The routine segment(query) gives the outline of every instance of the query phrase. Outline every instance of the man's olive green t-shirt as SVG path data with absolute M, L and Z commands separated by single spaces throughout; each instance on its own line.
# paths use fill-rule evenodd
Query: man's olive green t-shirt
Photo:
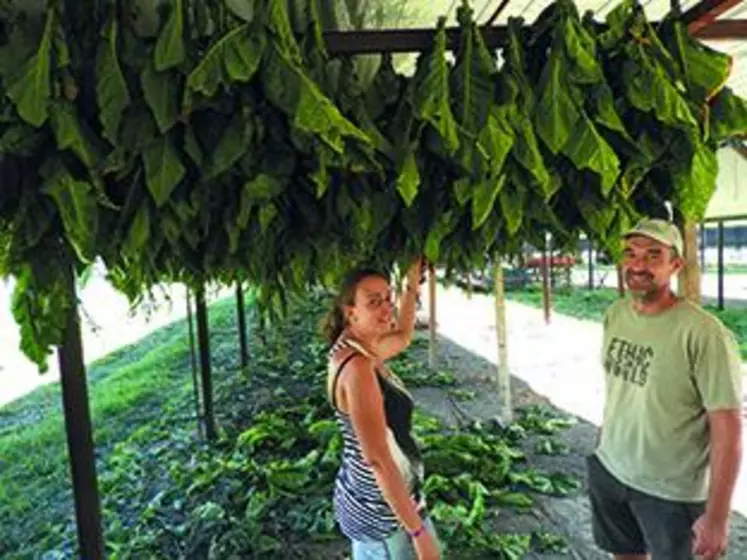
M 631 300 L 622 299 L 609 309 L 604 319 L 603 360 L 606 382 L 606 395 L 602 433 L 597 456 L 609 471 L 623 483 L 639 491 L 664 499 L 687 502 L 704 501 L 707 497 L 709 448 L 708 411 L 741 408 L 741 359 L 734 337 L 717 318 L 696 305 L 683 301 L 658 315 L 640 315 L 633 309 Z

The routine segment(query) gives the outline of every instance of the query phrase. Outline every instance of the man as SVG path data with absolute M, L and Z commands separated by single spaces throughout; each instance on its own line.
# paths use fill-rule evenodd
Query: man
M 678 229 L 667 221 L 646 218 L 624 236 L 623 274 L 631 297 L 613 303 L 604 320 L 603 360 L 607 383 L 604 416 L 598 448 L 588 460 L 588 479 L 594 536 L 599 547 L 613 554 L 616 560 L 644 560 L 650 553 L 654 560 L 686 560 L 696 556 L 708 559 L 720 557 L 726 549 L 731 500 L 741 460 L 741 361 L 734 338 L 718 319 L 693 303 L 678 298 L 670 288 L 670 280 L 683 267 L 683 241 Z

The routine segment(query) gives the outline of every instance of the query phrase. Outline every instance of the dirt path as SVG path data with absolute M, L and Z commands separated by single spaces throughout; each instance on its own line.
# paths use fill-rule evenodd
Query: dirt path
M 496 528 L 502 532 L 526 533 L 541 529 L 552 531 L 565 536 L 571 551 L 562 555 L 528 555 L 528 559 L 553 559 L 568 558 L 594 560 L 609 560 L 608 556 L 596 548 L 591 535 L 591 515 L 585 492 L 585 457 L 592 452 L 597 432 L 596 425 L 574 414 L 577 421 L 575 425 L 555 436 L 556 440 L 568 445 L 571 451 L 566 455 L 535 455 L 530 445 L 526 450 L 531 466 L 543 472 L 559 472 L 577 477 L 583 484 L 581 489 L 565 498 L 538 496 L 535 508 L 528 514 L 502 513 Z M 500 409 L 494 388 L 495 365 L 448 339 L 440 337 L 439 365 L 454 373 L 460 387 L 476 392 L 476 399 L 457 403 L 459 408 L 474 418 L 489 420 L 499 415 Z M 446 422 L 456 424 L 460 415 L 444 389 L 422 388 L 414 391 L 419 406 L 426 412 L 437 416 Z M 548 408 L 563 416 L 569 413 L 553 405 L 548 398 L 533 391 L 525 381 L 514 377 L 512 395 L 515 406 L 540 405 Z M 735 560 L 747 558 L 747 519 L 736 512 L 732 521 L 729 558 Z
M 570 414 L 578 420 L 577 425 L 558 435 L 573 451 L 567 456 L 532 456 L 532 462 L 539 468 L 559 471 L 584 478 L 585 457 L 592 451 L 601 417 L 603 378 L 598 359 L 601 329 L 598 324 L 555 315 L 550 325 L 544 325 L 541 311 L 510 302 L 507 308 L 509 360 L 513 378 L 513 401 L 515 406 L 542 403 L 565 415 Z M 463 388 L 476 392 L 477 399 L 459 404 L 471 414 L 487 420 L 499 414 L 495 380 L 496 346 L 493 299 L 489 297 L 476 295 L 470 300 L 460 291 L 452 289 L 439 289 L 437 304 L 440 337 L 439 358 L 442 364 L 455 373 Z M 565 535 L 572 547 L 573 555 L 563 557 L 597 559 L 608 558 L 596 549 L 590 534 L 590 512 L 583 490 L 568 498 L 541 498 L 539 512 L 530 519 L 514 518 L 506 520 L 508 527 L 543 524 Z M 743 514 L 747 506 L 745 487 L 747 476 L 742 476 L 736 495 L 729 558 L 739 559 L 747 558 L 747 520 Z M 456 422 L 454 407 L 439 389 L 424 389 L 417 392 L 418 399 L 427 410 L 451 422 Z

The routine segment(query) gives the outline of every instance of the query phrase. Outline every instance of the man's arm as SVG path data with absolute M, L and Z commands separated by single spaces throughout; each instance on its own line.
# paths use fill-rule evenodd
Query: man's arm
M 732 496 L 741 465 L 742 449 L 742 428 L 741 409 L 727 409 L 708 412 L 708 419 L 710 435 L 710 480 L 709 493 L 706 509 L 706 517 L 717 523 L 727 523 L 730 511 Z

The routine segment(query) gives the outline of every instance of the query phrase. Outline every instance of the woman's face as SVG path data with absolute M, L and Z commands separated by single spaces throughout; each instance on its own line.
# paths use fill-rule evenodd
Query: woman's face
M 360 333 L 374 336 L 386 333 L 391 329 L 393 314 L 392 292 L 388 281 L 378 276 L 371 276 L 359 281 L 354 298 L 354 304 L 346 309 L 349 323 Z

